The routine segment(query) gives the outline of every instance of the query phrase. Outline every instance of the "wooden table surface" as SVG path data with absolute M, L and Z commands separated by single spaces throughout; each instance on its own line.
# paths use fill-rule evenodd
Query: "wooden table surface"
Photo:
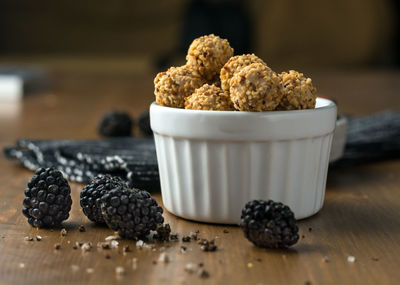
M 394 160 L 340 169 L 329 169 L 325 206 L 317 215 L 299 222 L 300 241 L 289 250 L 265 250 L 257 248 L 247 241 L 238 227 L 197 223 L 181 219 L 166 212 L 164 218 L 180 236 L 199 230 L 202 238 L 215 239 L 218 246 L 217 252 L 202 252 L 196 242 L 187 243 L 177 242 L 155 245 L 155 249 L 137 249 L 134 242 L 122 240 L 119 249 L 98 250 L 95 245 L 113 233 L 106 228 L 96 226 L 85 218 L 79 205 L 79 193 L 83 185 L 71 182 L 73 204 L 70 217 L 64 225 L 68 232 L 67 236 L 61 238 L 59 230 L 37 230 L 30 227 L 21 212 L 24 186 L 33 173 L 1 157 L 0 168 L 0 284 L 59 284 L 72 283 L 182 284 L 400 284 L 400 160 Z M 152 99 L 152 74 L 128 71 L 116 72 L 61 71 L 57 69 L 52 75 L 51 89 L 39 95 L 26 97 L 20 106 L 0 103 L 0 147 L 12 144 L 17 138 L 96 138 L 96 126 L 102 113 L 110 109 L 126 109 L 135 117 L 148 106 Z M 349 114 L 362 115 L 381 110 L 400 107 L 400 73 L 390 72 L 345 72 L 315 73 L 314 80 L 322 93 L 338 98 L 340 110 Z M 184 271 L 187 263 L 202 264 L 211 275 L 205 279 Z M 85 253 L 73 249 L 74 242 L 90 242 L 94 245 L 93 250 Z M 152 263 L 159 258 L 161 246 L 170 258 L 170 263 Z M 117 277 L 114 269 L 119 266 L 125 267 L 125 275 Z M 25 241 L 23 237 L 41 235 L 42 241 Z M 121 245 L 129 245 L 133 250 L 123 255 Z M 79 232 L 77 227 L 82 224 L 86 227 L 86 232 Z M 347 261 L 348 256 L 354 256 L 356 260 L 353 264 Z M 61 243 L 61 250 L 54 250 L 54 243 Z M 133 268 L 132 258 L 137 258 L 137 268 Z M 188 248 L 185 254 L 180 251 L 182 244 Z M 156 193 L 155 198 L 161 201 L 160 195 Z

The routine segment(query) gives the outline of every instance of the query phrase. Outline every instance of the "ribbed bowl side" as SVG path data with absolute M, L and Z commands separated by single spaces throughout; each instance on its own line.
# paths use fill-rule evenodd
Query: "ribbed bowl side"
M 319 137 L 298 140 L 255 142 L 247 142 L 211 141 L 180 139 L 155 133 L 155 139 L 160 175 L 163 202 L 167 210 L 184 218 L 206 222 L 235 224 L 239 223 L 241 210 L 248 201 L 255 199 L 272 199 L 289 205 L 294 212 L 297 219 L 305 218 L 314 214 L 320 210 L 323 204 L 332 134 Z

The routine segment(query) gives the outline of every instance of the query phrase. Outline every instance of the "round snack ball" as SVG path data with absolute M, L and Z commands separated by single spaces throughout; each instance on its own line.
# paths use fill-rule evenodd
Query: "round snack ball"
M 32 226 L 38 228 L 55 228 L 60 226 L 63 221 L 68 219 L 72 203 L 70 187 L 67 181 L 63 176 L 61 172 L 53 168 L 38 168 L 32 178 L 27 184 L 27 188 L 24 190 L 25 196 L 22 211 L 23 215 L 28 218 L 28 223 Z
M 221 87 L 223 91 L 229 93 L 230 86 L 230 82 L 234 74 L 241 70 L 244 67 L 249 65 L 253 63 L 261 63 L 266 65 L 264 61 L 255 55 L 253 54 L 243 54 L 245 55 L 241 55 L 235 56 L 230 58 L 227 63 L 223 66 L 220 73 Z
M 192 94 L 196 88 L 201 87 L 205 82 L 201 77 L 196 70 L 195 70 L 190 66 L 187 65 L 179 67 L 171 67 L 165 72 L 158 73 L 154 80 L 154 85 L 155 89 L 154 92 L 156 99 L 157 104 L 164 106 L 179 108 L 184 108 L 184 98 Z
M 185 99 L 185 109 L 202 110 L 213 110 L 226 111 L 230 111 L 234 110 L 233 104 L 231 100 L 229 95 L 225 93 L 218 87 L 214 85 L 205 84 L 201 87 L 195 90 L 193 94 Z
M 281 81 L 283 96 L 281 101 L 278 107 L 279 110 L 289 110 L 310 109 L 314 108 L 316 103 L 316 89 L 317 88 L 313 87 L 311 78 L 306 78 L 303 74 L 293 70 L 288 71 L 290 72 L 282 72 L 279 76 Z
M 132 133 L 133 121 L 129 114 L 125 112 L 121 111 L 110 111 L 104 114 L 100 122 L 98 129 L 99 134 L 105 137 L 116 137 L 131 136 Z
M 281 99 L 282 95 L 279 79 L 277 75 L 268 67 L 264 64 L 260 63 L 254 63 L 245 67 L 244 67 L 232 77 L 230 84 L 230 96 L 235 108 L 241 111 L 267 111 L 274 110 L 278 105 Z
M 218 78 L 221 69 L 224 65 L 233 55 L 234 50 L 230 46 L 228 41 L 212 34 L 197 38 L 192 42 L 189 48 L 186 58 L 188 64 L 194 67 L 207 82 L 210 82 Z

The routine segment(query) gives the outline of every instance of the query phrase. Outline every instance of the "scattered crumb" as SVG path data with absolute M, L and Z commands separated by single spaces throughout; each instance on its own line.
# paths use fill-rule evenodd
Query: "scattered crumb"
M 173 241 L 178 241 L 179 240 L 178 235 L 177 233 L 171 233 L 170 236 L 170 240 Z
M 86 229 L 83 225 L 79 225 L 78 229 L 80 233 L 81 232 L 85 232 L 86 230 Z
M 36 235 L 36 241 L 41 241 L 42 239 L 43 238 L 39 235 Z
M 215 244 L 214 240 L 210 240 L 202 239 L 198 242 L 200 245 L 200 247 L 202 251 L 211 252 L 213 252 L 217 250 L 217 246 Z
M 230 232 L 226 229 L 224 229 L 223 232 L 224 233 L 226 234 Z
M 357 260 L 356 259 L 354 256 L 348 256 L 347 259 L 348 262 L 353 263 Z
M 191 237 L 189 236 L 183 236 L 182 238 L 182 242 L 190 242 L 191 241 Z
M 105 239 L 105 241 L 119 240 L 121 238 L 119 236 L 115 235 L 110 235 L 112 236 L 107 236 Z
M 19 266 L 19 268 L 25 268 L 25 264 L 24 263 L 20 263 Z
M 200 278 L 204 278 L 205 279 L 210 277 L 210 276 L 209 272 L 202 268 L 198 271 L 198 275 Z
M 92 243 L 90 242 L 85 242 L 87 243 L 83 243 L 81 247 L 81 248 L 83 252 L 87 252 L 91 250 L 92 248 Z
M 308 231 L 311 232 L 312 230 L 311 226 L 310 228 L 309 226 Z
M 300 236 L 302 237 L 303 240 L 305 237 L 305 235 Z
M 66 236 L 67 235 L 67 231 L 64 227 L 62 230 L 61 228 L 60 235 L 62 236 Z
M 195 270 L 195 265 L 192 263 L 187 263 L 185 266 L 184 270 L 189 273 L 193 273 Z
M 180 249 L 181 254 L 182 253 L 186 253 L 187 251 L 187 247 L 185 246 L 181 246 Z
M 125 271 L 124 267 L 120 266 L 119 266 L 115 268 L 115 273 L 116 271 L 117 276 L 121 276 L 125 274 Z
M 110 259 L 111 258 L 110 254 L 106 254 L 105 257 L 106 259 Z
M 379 261 L 379 258 L 375 257 L 370 258 L 374 261 Z
M 157 260 L 153 260 L 152 263 L 154 265 L 158 264 L 157 263 Z
M 123 253 L 126 253 L 131 251 L 129 245 L 125 245 L 123 248 Z
M 330 262 L 330 258 L 329 260 L 328 256 L 324 256 L 322 260 L 324 260 L 322 261 L 326 263 Z
M 198 265 L 199 268 L 200 266 L 200 268 L 204 266 L 204 265 L 201 261 Z
M 253 264 L 252 263 L 248 263 L 247 266 L 248 268 L 252 268 L 253 266 Z
M 198 240 L 198 234 L 193 232 L 191 232 L 190 231 L 189 236 L 192 240 Z
M 112 248 L 110 246 L 110 242 L 106 241 L 108 242 L 99 242 L 97 243 L 97 247 L 103 249 L 108 249 Z
M 144 241 L 142 240 L 138 240 L 136 243 L 136 247 L 143 247 L 144 243 Z
M 89 275 L 90 274 L 94 273 L 94 269 L 92 268 L 87 268 L 86 271 Z
M 262 262 L 262 259 L 260 258 L 256 258 L 257 263 L 258 262 Z
M 111 248 L 118 248 L 119 244 L 120 243 L 116 240 L 112 240 L 111 243 Z
M 169 256 L 164 252 L 162 252 L 159 257 L 158 260 L 159 262 L 168 263 L 170 262 Z
M 54 243 L 54 248 L 55 250 L 59 250 L 61 247 L 60 243 L 56 243 L 55 245 Z
M 312 284 L 311 281 L 305 281 L 304 285 L 311 285 Z
M 27 236 L 25 236 L 24 240 L 27 241 L 33 241 L 33 237 Z
M 75 245 L 72 246 L 74 247 L 71 247 L 75 250 L 79 248 L 78 247 L 75 243 Z

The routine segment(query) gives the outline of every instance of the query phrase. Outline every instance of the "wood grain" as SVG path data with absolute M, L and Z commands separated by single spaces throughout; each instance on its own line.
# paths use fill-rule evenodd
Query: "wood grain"
M 218 252 L 202 252 L 197 243 L 174 242 L 155 245 L 156 251 L 135 248 L 135 242 L 122 240 L 118 250 L 98 250 L 95 246 L 90 253 L 72 249 L 75 242 L 91 242 L 95 245 L 113 233 L 106 228 L 96 226 L 88 221 L 82 213 L 79 204 L 79 195 L 82 185 L 71 182 L 73 203 L 71 215 L 65 226 L 68 231 L 67 236 L 61 238 L 59 230 L 37 230 L 30 227 L 21 213 L 23 190 L 32 173 L 1 157 L 0 165 L 0 284 L 63 284 L 72 283 L 111 284 L 115 283 L 132 284 L 303 284 L 308 281 L 314 284 L 398 284 L 400 280 L 400 222 L 400 161 L 395 160 L 348 168 L 330 169 L 328 179 L 325 204 L 321 212 L 310 218 L 299 222 L 301 240 L 290 250 L 263 250 L 255 247 L 245 239 L 238 227 L 197 223 L 178 218 L 168 213 L 164 215 L 166 220 L 180 236 L 199 230 L 201 238 L 216 238 Z M 53 75 L 52 89 L 47 93 L 25 98 L 17 114 L 0 112 L 0 147 L 10 144 L 19 137 L 44 138 L 96 138 L 96 123 L 102 113 L 110 109 L 124 108 L 136 116 L 153 101 L 152 88 L 152 75 L 133 72 L 110 73 L 70 72 L 55 71 Z M 399 88 L 398 74 L 364 73 L 322 74 L 316 75 L 324 93 L 338 99 L 340 107 L 347 112 L 362 114 L 400 106 L 399 97 L 393 92 Z M 210 274 L 210 278 L 204 280 L 193 274 L 183 271 L 186 263 L 201 263 Z M 164 247 L 171 260 L 168 264 L 153 264 L 160 254 L 159 247 Z M 42 235 L 42 241 L 24 241 L 26 235 Z M 118 266 L 124 266 L 126 274 L 118 278 L 114 270 Z M 129 244 L 133 251 L 122 255 L 122 245 Z M 357 85 L 369 84 L 370 88 L 365 87 L 357 94 Z M 132 267 L 132 260 L 135 256 L 138 260 L 136 271 Z M 182 254 L 179 248 L 183 245 L 188 247 L 187 254 Z M 351 255 L 357 259 L 354 263 L 349 263 L 346 258 Z M 79 232 L 77 228 L 81 224 L 86 227 L 86 232 Z M 61 243 L 60 251 L 53 248 L 55 243 Z M 331 82 L 339 83 L 341 92 L 337 93 L 337 85 Z M 94 273 L 88 273 L 87 268 L 92 268 Z M 350 86 L 347 90 L 340 82 Z M 364 104 L 354 104 L 361 99 Z M 161 203 L 161 197 L 157 193 L 156 197 Z M 379 104 L 376 103 L 379 88 Z M 112 258 L 105 259 L 107 252 Z

